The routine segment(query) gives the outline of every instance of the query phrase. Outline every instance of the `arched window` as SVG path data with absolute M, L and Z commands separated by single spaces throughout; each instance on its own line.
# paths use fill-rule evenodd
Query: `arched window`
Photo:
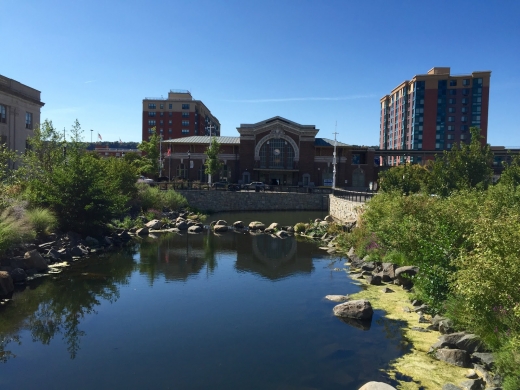
M 292 169 L 294 162 L 294 151 L 292 146 L 288 142 L 283 139 L 271 139 L 262 145 L 259 152 L 260 162 L 260 168 L 286 169 Z

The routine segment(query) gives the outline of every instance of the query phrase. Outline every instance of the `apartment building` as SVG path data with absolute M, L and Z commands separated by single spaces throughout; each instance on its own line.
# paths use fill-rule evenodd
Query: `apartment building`
M 34 128 L 40 124 L 40 109 L 44 104 L 40 99 L 40 91 L 25 85 L 19 82 L 1 75 L 0 76 L 0 143 L 5 144 L 11 150 L 21 153 L 25 152 L 27 139 L 33 135 Z
M 153 128 L 167 140 L 190 136 L 220 136 L 220 124 L 217 118 L 212 115 L 210 111 L 202 101 L 198 100 L 194 100 L 190 92 L 186 90 L 170 90 L 167 98 L 144 98 L 143 103 L 142 132 L 142 140 L 148 140 Z
M 484 138 L 482 143 L 487 143 L 489 94 L 491 71 L 475 71 L 470 74 L 452 75 L 449 67 L 434 67 L 425 74 L 419 74 L 395 87 L 391 92 L 380 99 L 380 150 L 404 150 L 425 151 L 424 157 L 406 157 L 404 152 L 402 156 L 389 156 L 382 159 L 382 165 L 394 165 L 402 163 L 405 159 L 412 162 L 419 162 L 433 157 L 427 155 L 427 151 L 449 150 L 458 142 L 469 142 L 470 138 L 469 127 L 479 127 Z

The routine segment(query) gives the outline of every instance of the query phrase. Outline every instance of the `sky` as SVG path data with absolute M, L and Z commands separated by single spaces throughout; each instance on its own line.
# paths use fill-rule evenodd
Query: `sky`
M 437 66 L 450 66 L 452 74 L 467 74 L 479 70 L 491 70 L 488 142 L 495 146 L 520 146 L 520 127 L 515 107 L 520 86 L 520 1 L 456 0 L 431 2 L 399 0 L 390 1 L 334 0 L 158 0 L 152 1 L 130 0 L 0 0 L 0 74 L 39 90 L 44 104 L 40 118 L 52 120 L 55 128 L 68 130 L 76 119 L 80 121 L 86 142 L 100 133 L 104 141 L 141 141 L 142 99 L 149 97 L 166 97 L 170 89 L 188 89 L 196 100 L 201 100 L 220 121 L 222 136 L 238 136 L 236 128 L 245 123 L 255 123 L 277 116 L 319 129 L 318 137 L 333 139 L 335 130 L 341 143 L 377 146 L 379 138 L 380 99 L 400 83 Z

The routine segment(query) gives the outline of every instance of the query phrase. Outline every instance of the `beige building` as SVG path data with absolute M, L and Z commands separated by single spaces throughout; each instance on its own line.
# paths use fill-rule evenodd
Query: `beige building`
M 0 143 L 6 144 L 9 149 L 22 153 L 25 151 L 27 138 L 33 135 L 34 128 L 40 124 L 40 109 L 44 104 L 40 99 L 40 91 L 27 86 L 19 82 L 0 75 Z

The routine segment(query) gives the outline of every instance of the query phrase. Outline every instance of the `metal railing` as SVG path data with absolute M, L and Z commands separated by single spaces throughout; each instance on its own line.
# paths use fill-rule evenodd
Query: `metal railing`
M 292 186 L 267 186 L 264 188 L 258 186 L 258 192 L 256 187 L 252 186 L 249 187 L 237 184 L 216 185 L 210 186 L 206 183 L 181 181 L 174 182 L 155 182 L 151 184 L 157 186 L 162 190 L 166 190 L 170 189 L 177 190 L 210 191 L 247 192 L 283 193 L 321 194 L 333 194 L 333 189 L 329 187 L 314 187 Z
M 369 200 L 378 193 L 370 191 L 353 191 L 338 189 L 334 189 L 332 193 L 335 197 L 351 201 L 360 202 L 365 202 Z

